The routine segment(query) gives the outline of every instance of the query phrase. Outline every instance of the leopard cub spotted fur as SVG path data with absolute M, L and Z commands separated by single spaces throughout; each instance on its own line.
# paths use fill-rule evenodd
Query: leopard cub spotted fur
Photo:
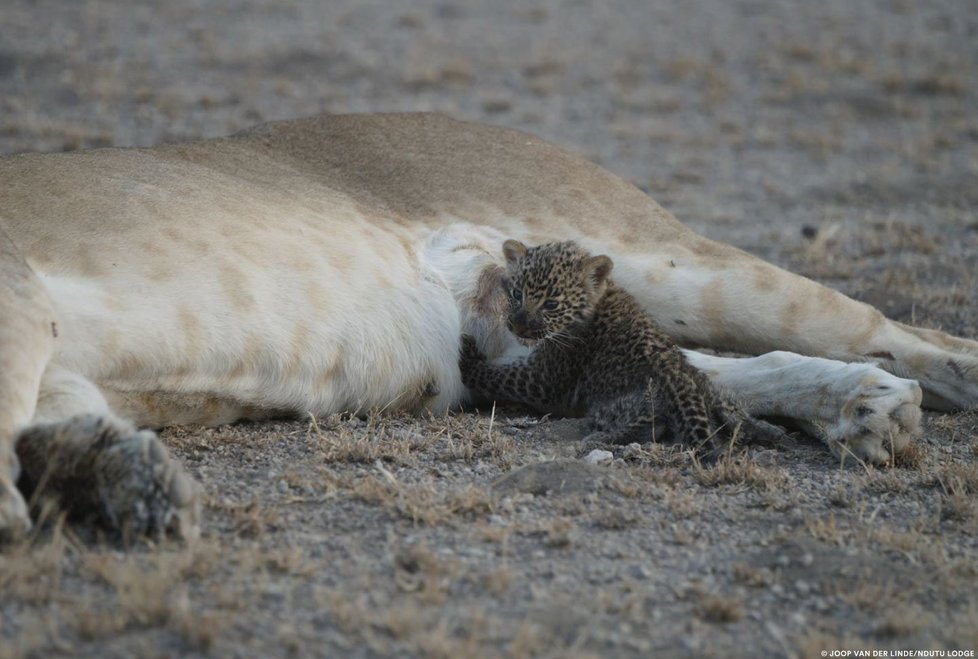
M 751 433 L 770 433 L 774 428 L 740 414 L 715 391 L 705 376 L 689 364 L 681 351 L 643 311 L 635 299 L 609 278 L 614 263 L 607 255 L 592 256 L 573 242 L 550 243 L 530 248 L 513 239 L 503 245 L 510 285 L 508 327 L 521 340 L 534 346 L 529 356 L 504 364 L 489 363 L 469 336 L 463 337 L 460 365 L 463 382 L 477 398 L 525 404 L 544 412 L 588 417 L 593 432 L 586 440 L 615 444 L 653 441 L 677 443 L 694 448 L 703 457 L 715 456 L 726 449 L 740 428 Z

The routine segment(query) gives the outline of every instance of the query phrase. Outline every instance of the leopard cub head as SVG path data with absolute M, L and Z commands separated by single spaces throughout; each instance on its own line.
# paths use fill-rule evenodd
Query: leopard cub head
M 593 256 L 573 242 L 549 243 L 534 247 L 528 247 L 516 240 L 507 240 L 503 245 L 510 288 L 507 324 L 510 331 L 522 340 L 530 342 L 571 336 L 576 328 L 589 320 L 608 286 L 608 278 L 613 266 L 612 260 L 605 255 Z

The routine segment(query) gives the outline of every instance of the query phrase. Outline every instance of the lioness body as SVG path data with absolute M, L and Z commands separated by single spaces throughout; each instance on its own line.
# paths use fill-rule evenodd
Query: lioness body
M 477 326 L 491 355 L 507 348 L 493 324 L 494 301 L 481 295 L 498 264 L 492 255 L 504 235 L 535 243 L 569 239 L 615 258 L 617 279 L 676 341 L 755 353 L 782 350 L 855 361 L 874 358 L 894 373 L 919 380 L 935 404 L 969 408 L 978 402 L 978 343 L 894 324 L 866 305 L 690 232 L 639 190 L 586 160 L 522 133 L 426 115 L 327 116 L 262 126 L 234 137 L 146 149 L 109 149 L 71 154 L 10 156 L 0 161 L 0 530 L 23 518 L 23 507 L 12 487 L 14 438 L 27 427 L 88 414 L 150 425 L 223 422 L 284 412 L 364 410 L 374 407 L 445 410 L 464 397 L 456 361 L 458 335 Z M 883 461 L 885 438 L 912 433 L 921 396 L 915 384 L 868 366 L 848 367 L 791 357 L 734 363 L 694 357 L 711 376 L 761 388 L 781 377 L 792 383 L 779 397 L 755 396 L 756 405 L 827 424 L 832 441 L 852 443 L 864 457 Z M 804 387 L 825 377 L 821 399 Z

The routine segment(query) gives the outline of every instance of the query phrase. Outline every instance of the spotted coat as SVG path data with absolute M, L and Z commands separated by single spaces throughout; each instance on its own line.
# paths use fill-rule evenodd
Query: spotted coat
M 608 277 L 614 264 L 608 256 L 592 256 L 572 242 L 548 243 L 531 249 L 512 239 L 504 244 L 510 285 L 508 327 L 518 338 L 535 344 L 529 356 L 503 365 L 488 362 L 470 337 L 464 337 L 460 364 L 463 382 L 478 398 L 525 404 L 545 412 L 588 417 L 594 432 L 589 439 L 616 444 L 651 441 L 677 442 L 711 453 L 722 450 L 743 418 L 719 396 L 702 373 L 691 366 L 675 343 L 643 312 L 637 301 Z

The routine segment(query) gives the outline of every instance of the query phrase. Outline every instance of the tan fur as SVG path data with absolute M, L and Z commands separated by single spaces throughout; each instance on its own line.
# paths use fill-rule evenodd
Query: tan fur
M 57 368 L 78 377 L 62 385 L 85 389 L 76 400 L 104 411 L 118 430 L 130 414 L 141 423 L 221 422 L 273 412 L 365 411 L 371 407 L 448 409 L 464 395 L 453 359 L 461 329 L 480 335 L 485 353 L 507 350 L 484 273 L 494 271 L 500 237 L 514 236 L 530 244 L 569 239 L 614 259 L 617 279 L 677 342 L 758 354 L 777 349 L 856 362 L 876 353 L 884 369 L 922 383 L 929 402 L 946 408 L 978 404 L 978 343 L 892 323 L 871 308 L 688 230 L 638 189 L 598 166 L 527 134 L 425 114 L 326 116 L 259 126 L 238 136 L 148 148 L 0 157 L 0 486 L 14 478 L 13 437 L 29 428 L 46 372 Z M 0 495 L 0 529 L 24 523 L 22 501 L 6 487 Z M 874 416 L 915 404 L 909 383 Z M 65 423 L 85 409 L 52 410 Z M 839 414 L 852 396 L 831 403 Z

